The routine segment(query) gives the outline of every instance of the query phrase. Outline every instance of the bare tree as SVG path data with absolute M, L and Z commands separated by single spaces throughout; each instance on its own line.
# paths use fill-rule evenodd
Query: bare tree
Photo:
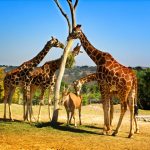
M 64 51 L 62 58 L 62 60 L 59 71 L 55 87 L 54 98 L 54 108 L 52 120 L 52 123 L 56 123 L 58 119 L 59 109 L 59 96 L 61 83 L 63 75 L 64 75 L 65 67 L 66 62 L 69 51 L 71 48 L 73 44 L 73 39 L 69 39 L 71 40 L 68 40 L 65 48 Z M 54 1 L 62 14 L 65 18 L 67 20 L 68 28 L 68 36 L 72 31 L 72 29 L 76 26 L 75 11 L 78 4 L 78 0 L 75 0 L 75 2 L 73 5 L 72 0 L 67 0 L 67 2 L 69 6 L 71 14 L 72 23 L 71 24 L 67 14 L 64 12 L 59 2 L 57 1 L 59 0 L 54 0 Z

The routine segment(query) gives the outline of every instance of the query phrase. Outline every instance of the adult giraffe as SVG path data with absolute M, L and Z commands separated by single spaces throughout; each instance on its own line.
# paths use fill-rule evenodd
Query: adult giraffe
M 31 72 L 30 73 L 31 80 L 30 89 L 30 100 L 28 102 L 29 104 L 27 105 L 31 107 L 26 111 L 29 111 L 30 119 L 31 122 L 31 112 L 30 114 L 32 107 L 32 99 L 36 89 L 39 88 L 41 92 L 40 97 L 40 103 L 38 117 L 38 121 L 40 120 L 41 108 L 41 106 L 44 102 L 44 94 L 46 89 L 49 88 L 49 94 L 50 94 L 51 89 L 53 89 L 55 84 L 56 78 L 55 73 L 59 68 L 62 60 L 62 56 L 56 60 L 48 61 L 43 65 L 44 66 L 38 67 Z M 72 50 L 71 54 L 74 58 L 75 57 L 79 54 L 81 46 L 77 44 L 75 48 Z M 51 119 L 50 114 L 50 107 L 49 107 L 51 102 L 50 97 L 50 95 L 48 103 L 49 101 L 48 107 L 49 115 L 49 119 Z M 67 64 L 66 67 L 67 69 Z M 27 113 L 28 115 L 28 112 Z
M 109 53 L 103 52 L 97 49 L 89 42 L 87 38 L 84 34 L 81 29 L 81 25 L 77 25 L 69 36 L 68 39 L 79 39 L 84 49 L 89 56 L 95 63 L 97 65 L 97 69 L 96 74 L 97 72 L 97 80 L 99 84 L 100 90 L 102 97 L 102 101 L 104 113 L 104 122 L 105 128 L 104 126 L 104 131 L 106 131 L 106 134 L 109 134 L 111 130 L 110 127 L 110 106 L 111 92 L 114 91 L 119 99 L 121 104 L 121 112 L 118 124 L 116 129 L 113 133 L 115 136 L 118 132 L 124 115 L 127 109 L 127 105 L 129 106 L 130 112 L 130 131 L 128 136 L 129 138 L 133 136 L 134 133 L 134 119 L 136 123 L 136 131 L 137 133 L 139 129 L 137 123 L 134 113 L 134 106 L 137 105 L 137 79 L 135 74 L 131 69 L 120 64 L 112 57 Z
M 30 81 L 31 83 L 30 73 L 43 59 L 48 52 L 52 47 L 57 47 L 64 48 L 64 46 L 60 41 L 59 43 L 58 39 L 52 37 L 52 39 L 46 43 L 46 44 L 42 50 L 33 58 L 30 60 L 25 62 L 18 67 L 14 69 L 9 72 L 7 72 L 5 77 L 4 80 L 4 119 L 6 119 L 6 105 L 8 102 L 9 110 L 9 118 L 12 120 L 11 102 L 13 94 L 15 90 L 16 86 L 20 86 L 23 87 L 25 95 L 27 95 L 26 99 L 28 100 L 30 96 L 28 91 L 29 89 Z M 24 118 L 25 120 L 25 115 Z

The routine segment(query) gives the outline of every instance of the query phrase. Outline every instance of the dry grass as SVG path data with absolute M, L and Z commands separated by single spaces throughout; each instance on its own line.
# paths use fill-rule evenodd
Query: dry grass
M 128 134 L 129 128 L 129 112 L 126 113 L 121 127 L 121 131 L 119 133 L 117 137 L 101 135 L 103 124 L 103 115 L 102 106 L 97 104 L 98 105 L 90 105 L 82 107 L 82 121 L 83 125 L 77 128 L 72 127 L 74 126 L 66 127 L 66 113 L 63 106 L 59 113 L 59 120 L 60 124 L 56 125 L 57 126 L 50 125 L 47 111 L 48 111 L 47 106 L 43 106 L 41 116 L 42 123 L 33 123 L 31 124 L 22 122 L 22 106 L 13 104 L 12 107 L 13 115 L 14 119 L 20 120 L 12 122 L 9 121 L 5 122 L 0 119 L 0 150 L 14 149 L 15 150 L 19 149 L 24 150 L 28 149 L 39 150 L 56 150 L 54 149 L 63 150 L 104 150 L 102 149 L 121 150 L 125 149 L 128 150 L 148 150 L 150 147 L 149 143 L 150 135 L 150 123 L 148 122 L 139 121 L 140 130 L 140 134 L 136 135 L 131 139 L 126 138 Z M 118 120 L 120 110 L 118 105 L 116 105 L 115 110 L 113 124 L 113 129 L 115 129 L 116 124 Z M 4 117 L 3 116 L 3 106 L 4 105 L 0 104 L 0 118 Z M 38 110 L 38 105 L 33 107 L 35 117 L 36 119 Z M 150 115 L 150 111 L 140 111 L 140 115 L 144 114 Z

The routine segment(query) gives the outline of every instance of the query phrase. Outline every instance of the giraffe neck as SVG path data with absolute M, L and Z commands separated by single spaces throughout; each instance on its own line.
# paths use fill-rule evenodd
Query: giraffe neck
M 92 73 L 94 74 L 90 74 L 78 80 L 77 81 L 81 83 L 83 86 L 83 84 L 88 82 L 95 81 L 97 80 L 96 75 L 96 73 Z
M 79 39 L 80 39 L 82 45 L 84 49 L 89 56 L 95 63 L 97 66 L 99 64 L 99 60 L 101 59 L 103 52 L 98 50 L 89 42 L 87 38 L 84 34 L 83 31 L 82 33 Z
M 47 43 L 44 47 L 35 57 L 30 60 L 26 62 L 25 62 L 20 66 L 21 70 L 26 69 L 31 69 L 29 68 L 33 69 L 40 63 L 49 51 L 52 47 L 53 46 L 51 46 Z

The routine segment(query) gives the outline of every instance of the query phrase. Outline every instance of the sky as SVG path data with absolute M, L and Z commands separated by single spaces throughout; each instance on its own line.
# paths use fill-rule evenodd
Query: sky
M 76 18 L 77 24 L 82 24 L 82 30 L 89 40 L 93 46 L 100 50 L 105 52 L 109 52 L 118 62 L 126 66 L 131 66 L 133 67 L 137 66 L 150 67 L 150 0 L 79 0 L 76 12 Z M 53 0 L 0 0 L 0 65 L 11 65 L 16 66 L 20 65 L 24 62 L 32 58 L 40 52 L 48 40 L 53 36 L 57 38 L 66 45 L 66 41 L 68 34 L 68 30 L 67 23 L 65 19 L 60 12 Z M 80 55 L 76 57 L 76 65 L 81 66 L 86 65 L 91 66 L 95 66 L 95 63 L 91 60 L 83 49 L 81 50 L 85 53 L 78 54 Z M 46 61 L 53 60 L 58 58 L 63 54 L 63 50 L 57 48 L 52 48 L 45 58 L 39 65 L 43 65 Z M 70 13 L 68 5 L 65 0 L 59 0 L 62 7 L 65 12 L 70 18 Z M 75 39 L 75 44 L 80 41 Z

